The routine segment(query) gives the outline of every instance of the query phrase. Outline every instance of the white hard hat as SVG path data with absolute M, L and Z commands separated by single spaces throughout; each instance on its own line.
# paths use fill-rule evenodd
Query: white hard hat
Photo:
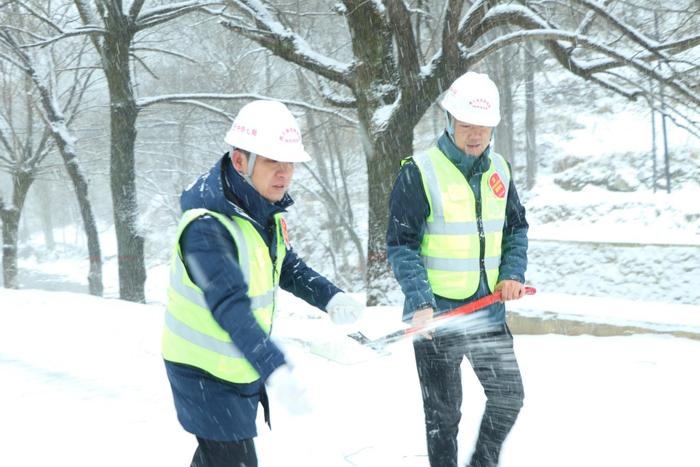
M 485 74 L 468 72 L 455 80 L 439 102 L 440 106 L 457 120 L 469 124 L 490 127 L 496 127 L 500 121 L 500 112 L 499 93 L 495 83 Z
M 312 160 L 304 149 L 298 124 L 289 109 L 281 102 L 269 100 L 256 100 L 245 105 L 238 113 L 230 129 L 224 138 L 225 142 L 231 146 L 280 162 L 304 162 Z

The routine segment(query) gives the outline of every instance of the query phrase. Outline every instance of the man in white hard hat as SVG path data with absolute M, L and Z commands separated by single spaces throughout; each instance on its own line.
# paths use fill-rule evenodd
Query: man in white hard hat
M 303 387 L 297 380 L 283 353 L 269 337 L 276 306 L 276 289 L 280 287 L 326 311 L 335 323 L 350 323 L 358 318 L 363 306 L 304 263 L 290 246 L 283 214 L 293 202 L 287 191 L 292 180 L 295 164 L 311 160 L 303 146 L 297 122 L 285 105 L 277 101 L 258 100 L 245 105 L 238 114 L 224 140 L 231 148 L 208 173 L 198 178 L 181 196 L 182 219 L 178 228 L 173 255 L 162 351 L 179 421 L 183 428 L 197 437 L 198 447 L 190 465 L 198 467 L 257 467 L 255 446 L 257 405 L 262 404 L 269 424 L 268 390 L 272 402 L 280 401 L 292 413 L 306 412 L 309 408 Z
M 446 129 L 431 149 L 404 161 L 391 194 L 389 227 L 387 232 L 388 258 L 405 297 L 403 320 L 420 326 L 437 315 L 500 290 L 504 300 L 518 299 L 524 295 L 528 225 L 506 160 L 492 150 L 492 134 L 500 119 L 498 89 L 485 74 L 468 72 L 455 81 L 439 101 L 447 117 Z M 456 467 L 458 463 L 457 434 L 461 417 L 462 389 L 460 365 L 466 356 L 482 386 L 487 400 L 476 445 L 469 463 L 469 467 L 496 467 L 502 444 L 514 424 L 523 402 L 524 392 L 511 334 L 506 323 L 504 303 L 498 303 L 463 318 L 449 327 L 439 328 L 414 340 L 414 349 L 424 406 L 428 453 L 431 467 Z

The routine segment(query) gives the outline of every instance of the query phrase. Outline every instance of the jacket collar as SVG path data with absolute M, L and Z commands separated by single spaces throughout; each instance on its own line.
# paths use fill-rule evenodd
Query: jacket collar
M 224 186 L 224 194 L 227 199 L 243 209 L 250 217 L 261 225 L 265 226 L 275 213 L 286 212 L 286 209 L 294 203 L 289 193 L 285 193 L 281 200 L 273 203 L 264 198 L 246 179 L 237 172 L 230 161 L 229 157 L 224 157 L 222 178 Z
M 227 152 L 210 170 L 207 174 L 201 176 L 182 193 L 180 201 L 182 211 L 197 208 L 202 208 L 221 213 L 228 216 L 234 215 L 252 220 L 263 227 L 268 225 L 273 215 L 279 212 L 285 212 L 287 208 L 293 204 L 292 198 L 287 193 L 279 202 L 271 203 L 259 194 L 232 166 Z

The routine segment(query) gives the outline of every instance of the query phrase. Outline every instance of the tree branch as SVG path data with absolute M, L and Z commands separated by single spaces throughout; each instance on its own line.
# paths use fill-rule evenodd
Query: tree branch
M 45 13 L 38 12 L 28 5 L 23 1 L 16 0 L 15 3 L 19 5 L 23 8 L 33 16 L 38 19 L 38 20 L 47 24 L 58 33 L 63 33 L 63 30 L 59 26 L 49 19 Z
M 506 23 L 518 25 L 530 30 L 516 32 L 504 35 L 487 44 L 478 50 L 468 54 L 467 59 L 470 66 L 480 61 L 493 52 L 505 46 L 530 40 L 542 41 L 564 68 L 586 79 L 592 79 L 593 73 L 591 69 L 578 63 L 568 52 L 568 50 L 556 41 L 564 40 L 611 57 L 620 66 L 630 66 L 642 74 L 665 84 L 698 105 L 700 105 L 700 97 L 683 83 L 662 75 L 651 67 L 634 56 L 627 56 L 613 49 L 587 37 L 564 31 L 549 29 L 530 29 L 547 23 L 533 21 L 533 15 L 529 13 L 522 17 L 511 8 L 507 8 L 508 14 L 495 14 L 489 18 L 485 18 L 485 27 L 489 28 Z
M 258 0 L 227 0 L 233 8 L 241 10 L 254 17 L 258 27 L 244 24 L 242 19 L 230 16 L 221 21 L 222 26 L 251 40 L 270 50 L 276 55 L 322 76 L 330 80 L 352 88 L 351 75 L 353 66 L 339 62 L 314 51 L 304 39 L 284 26 L 272 17 L 267 9 Z
M 129 10 L 128 15 L 132 23 L 134 22 L 141 11 L 142 8 L 145 2 L 145 0 L 133 0 L 133 2 Z
M 67 112 L 69 116 L 65 123 L 68 127 L 79 114 L 79 108 L 85 94 L 91 83 L 92 74 L 95 70 L 94 69 L 88 71 L 86 76 L 82 79 L 78 78 L 76 72 L 76 83 L 81 82 L 82 83 L 76 97 L 74 98 L 74 94 L 71 95 L 71 98 L 63 109 L 64 114 Z
M 449 0 L 445 10 L 443 27 L 442 32 L 442 52 L 443 62 L 449 63 L 459 58 L 459 53 L 457 37 L 459 29 L 459 23 L 463 0 Z M 477 3 L 479 4 L 483 3 L 483 0 L 478 0 Z
M 153 47 L 131 47 L 132 52 L 142 52 L 140 51 L 163 53 L 161 54 L 170 55 L 179 58 L 181 58 L 191 63 L 197 63 L 197 60 L 187 55 L 177 52 L 165 49 Z
M 18 68 L 23 71 L 25 71 L 25 68 L 23 64 L 12 57 L 3 53 L 0 52 L 0 59 L 4 60 L 10 63 Z M 5 43 L 5 39 L 3 37 L 4 31 L 0 31 L 0 41 L 1 43 Z
M 461 42 L 465 47 L 469 48 L 485 33 L 482 23 L 484 19 L 491 10 L 497 6 L 498 0 L 480 0 L 474 3 L 461 21 L 457 29 L 459 38 Z
M 393 53 L 392 44 L 392 36 L 384 5 L 381 1 L 351 0 L 343 0 L 345 18 L 350 35 L 355 64 L 352 76 L 352 90 L 354 95 L 364 100 L 367 105 L 362 104 L 358 105 L 358 111 L 369 113 L 373 112 L 376 108 L 397 100 L 400 91 L 396 78 L 396 60 Z
M 680 53 L 684 51 L 700 45 L 700 36 L 693 36 L 688 38 L 661 44 L 655 47 L 656 50 L 669 50 L 672 55 Z M 587 67 L 590 72 L 593 73 L 603 72 L 620 66 L 617 61 L 608 59 L 600 59 L 593 63 L 589 63 Z M 648 62 L 654 60 L 655 55 L 651 52 L 644 52 L 636 55 L 638 60 Z M 676 62 L 672 57 L 669 61 Z
M 655 47 L 656 50 L 668 50 L 672 54 L 677 54 L 700 45 L 700 35 L 692 36 L 678 40 L 661 44 Z
M 142 12 L 133 23 L 137 32 L 172 20 L 191 12 L 199 10 L 208 13 L 207 7 L 225 4 L 221 1 L 211 1 L 192 0 L 188 1 L 155 7 Z
M 165 104 L 182 105 L 197 107 L 203 109 L 215 114 L 225 117 L 227 120 L 232 122 L 234 120 L 235 116 L 228 112 L 224 110 L 199 101 L 194 99 L 167 99 L 157 101 L 147 105 Z
M 658 42 L 647 37 L 642 33 L 629 25 L 624 23 L 606 9 L 605 6 L 588 0 L 572 0 L 588 8 L 599 16 L 605 19 L 623 34 L 627 38 L 641 46 L 645 49 L 658 54 L 658 58 L 667 60 L 669 57 L 654 48 L 658 46 Z
M 436 96 L 467 69 L 460 46 L 468 47 L 472 44 L 483 34 L 481 23 L 486 14 L 497 4 L 499 0 L 476 0 L 460 20 L 460 16 L 464 1 L 458 0 L 450 0 L 446 9 L 442 35 L 442 51 L 437 53 L 431 60 L 430 64 L 431 72 L 425 79 L 425 86 L 432 89 L 431 100 Z
M 106 32 L 104 28 L 86 25 L 87 26 L 79 27 L 69 30 L 65 30 L 59 35 L 49 38 L 44 39 L 39 41 L 22 45 L 23 48 L 43 47 L 66 38 L 83 35 L 101 35 Z
M 592 11 L 587 12 L 584 18 L 579 26 L 576 31 L 577 34 L 586 34 L 590 29 L 596 17 L 596 12 L 592 10 Z M 607 7 L 613 0 L 602 0 L 602 7 Z
M 45 111 L 48 115 L 48 119 L 52 122 L 60 120 L 63 120 L 63 115 L 56 105 L 47 86 L 40 81 L 30 58 L 22 48 L 9 33 L 0 31 L 0 37 L 5 44 L 12 50 L 22 64 L 21 70 L 31 79 L 38 91 Z
M 80 0 L 74 0 L 74 3 L 77 9 L 82 22 L 84 26 L 92 24 L 98 24 L 97 20 L 94 16 L 93 12 Z M 93 33 L 88 35 L 89 36 L 96 50 L 101 57 L 103 57 L 102 45 L 100 41 L 101 34 Z M 102 34 L 106 32 L 103 29 Z
M 129 55 L 135 60 L 145 69 L 147 73 L 153 77 L 154 79 L 158 80 L 160 79 L 157 74 L 153 71 L 151 69 L 145 62 L 145 61 L 130 51 Z
M 187 103 L 201 99 L 226 100 L 244 100 L 271 99 L 280 101 L 287 105 L 332 115 L 356 126 L 357 121 L 338 112 L 337 110 L 324 108 L 299 101 L 286 99 L 277 99 L 257 94 L 244 93 L 240 94 L 214 94 L 204 93 L 202 94 L 177 94 L 156 96 L 147 98 L 139 98 L 136 103 L 138 108 L 141 109 L 157 104 L 168 103 Z M 205 108 L 206 104 L 197 103 L 198 106 Z
M 352 97 L 344 96 L 340 95 L 333 90 L 328 87 L 319 79 L 318 84 L 322 97 L 330 104 L 334 106 L 339 108 L 356 109 L 357 105 L 356 99 Z
M 396 44 L 400 85 L 403 90 L 417 90 L 419 81 L 421 80 L 417 79 L 420 72 L 420 63 L 418 55 L 418 48 L 415 39 L 409 11 L 403 0 L 386 0 L 389 22 Z

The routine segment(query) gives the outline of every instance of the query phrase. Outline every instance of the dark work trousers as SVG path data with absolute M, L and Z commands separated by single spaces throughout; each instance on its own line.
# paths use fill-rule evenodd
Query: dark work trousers
M 208 440 L 197 437 L 199 445 L 194 454 L 190 467 L 257 467 L 258 463 L 253 439 L 248 439 L 237 442 L 233 441 L 228 442 Z
M 461 418 L 462 388 L 460 365 L 464 356 L 468 359 L 482 386 L 487 399 L 476 446 L 469 467 L 497 467 L 502 444 L 515 422 L 523 403 L 524 393 L 520 372 L 513 348 L 513 338 L 506 324 L 501 331 L 478 334 L 467 334 L 460 332 L 436 333 L 432 340 L 421 338 L 414 339 L 414 348 L 424 407 L 429 462 L 431 467 L 457 467 L 457 442 L 458 426 Z

